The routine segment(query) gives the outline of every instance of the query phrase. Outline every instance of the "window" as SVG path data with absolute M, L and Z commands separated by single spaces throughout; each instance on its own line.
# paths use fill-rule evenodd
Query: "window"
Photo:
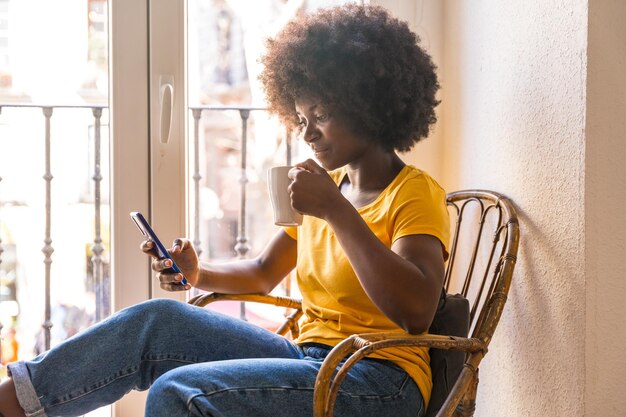
M 272 1 L 225 1 L 188 0 L 188 98 L 190 110 L 189 169 L 187 182 L 190 186 L 189 217 L 190 235 L 203 260 L 214 261 L 257 255 L 278 229 L 273 223 L 266 181 L 267 169 L 272 166 L 290 164 L 310 156 L 309 150 L 292 132 L 288 132 L 264 110 L 264 96 L 257 78 L 261 70 L 258 59 L 263 52 L 266 38 L 278 31 L 289 18 L 317 7 L 335 5 L 350 2 L 345 0 L 304 2 L 295 7 L 296 2 Z M 250 321 L 271 325 L 271 320 L 280 321 L 282 317 L 278 309 L 252 304 L 243 309 L 229 311 L 235 315 L 246 315 Z M 291 279 L 286 279 L 276 291 L 283 296 L 297 290 Z

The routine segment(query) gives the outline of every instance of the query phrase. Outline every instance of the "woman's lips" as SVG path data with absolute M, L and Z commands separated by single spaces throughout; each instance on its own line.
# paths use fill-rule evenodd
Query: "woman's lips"
M 313 151 L 316 157 L 323 155 L 328 152 L 328 149 L 324 149 L 316 148 L 317 149 L 313 149 Z

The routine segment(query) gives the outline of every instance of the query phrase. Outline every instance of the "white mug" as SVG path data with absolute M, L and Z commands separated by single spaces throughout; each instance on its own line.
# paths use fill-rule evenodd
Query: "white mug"
M 303 216 L 292 207 L 290 194 L 288 188 L 292 180 L 288 177 L 288 173 L 293 166 L 277 166 L 268 169 L 268 185 L 271 203 L 273 211 L 275 225 L 282 226 L 298 226 L 302 224 Z

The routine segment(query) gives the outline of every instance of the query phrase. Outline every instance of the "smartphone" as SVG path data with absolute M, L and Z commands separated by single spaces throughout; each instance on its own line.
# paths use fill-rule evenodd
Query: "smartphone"
M 147 221 L 140 212 L 135 211 L 130 213 L 131 218 L 144 236 L 154 242 L 157 252 L 158 259 L 170 259 L 172 263 L 172 267 L 166 269 L 162 272 L 175 273 L 182 273 L 180 269 L 176 264 Z M 182 285 L 186 285 L 188 282 L 184 276 L 180 283 Z

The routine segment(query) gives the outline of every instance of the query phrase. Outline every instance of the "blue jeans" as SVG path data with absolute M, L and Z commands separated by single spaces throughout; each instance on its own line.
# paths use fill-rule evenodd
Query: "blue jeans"
M 121 311 L 30 361 L 16 363 L 9 365 L 20 403 L 29 416 L 77 416 L 117 400 L 130 391 L 150 389 L 146 407 L 146 417 L 210 416 L 217 417 L 256 417 L 311 416 L 314 382 L 322 361 L 329 351 L 325 346 L 300 346 L 283 337 L 238 319 L 176 301 L 159 299 L 148 301 Z M 416 417 L 423 415 L 423 399 L 414 381 L 400 368 L 387 361 L 368 359 L 356 364 L 344 381 L 336 403 L 335 416 L 409 416 Z

